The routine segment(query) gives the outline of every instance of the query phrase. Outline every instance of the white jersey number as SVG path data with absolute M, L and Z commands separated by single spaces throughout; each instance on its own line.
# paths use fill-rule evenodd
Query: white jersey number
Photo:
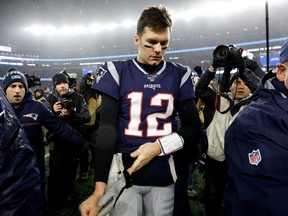
M 150 107 L 160 107 L 164 106 L 162 101 L 167 101 L 167 107 L 163 108 L 164 112 L 156 112 L 146 116 L 147 126 L 147 132 L 146 136 L 149 137 L 161 136 L 169 134 L 172 132 L 172 122 L 167 122 L 164 124 L 162 129 L 158 129 L 158 119 L 166 119 L 173 114 L 174 106 L 174 99 L 172 95 L 163 93 L 159 93 L 150 98 Z M 141 119 L 142 112 L 143 92 L 133 92 L 128 95 L 127 99 L 130 99 L 130 121 L 127 128 L 125 128 L 125 135 L 136 136 L 143 137 L 143 130 L 140 130 Z

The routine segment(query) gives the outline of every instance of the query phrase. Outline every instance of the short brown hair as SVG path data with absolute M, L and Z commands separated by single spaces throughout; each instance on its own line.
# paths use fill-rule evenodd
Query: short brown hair
M 151 6 L 153 7 L 148 7 L 148 8 L 144 10 L 139 18 L 137 25 L 137 35 L 140 36 L 143 34 L 145 26 L 146 27 L 148 27 L 155 31 L 161 30 L 168 27 L 170 30 L 171 32 L 172 28 L 172 20 L 169 13 L 168 12 L 167 8 L 164 6 Z

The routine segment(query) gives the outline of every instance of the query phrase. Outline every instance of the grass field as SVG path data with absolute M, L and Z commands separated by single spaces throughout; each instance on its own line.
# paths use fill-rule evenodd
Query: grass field
M 75 182 L 75 188 L 74 193 L 70 202 L 67 206 L 63 207 L 63 210 L 58 214 L 53 216 L 80 216 L 80 214 L 78 208 L 79 204 L 87 198 L 92 192 L 94 188 L 94 184 L 93 180 L 94 178 L 93 174 L 94 170 L 89 170 L 90 175 L 88 180 L 81 180 L 79 177 Z M 194 174 L 193 180 L 193 184 L 194 188 L 198 193 L 198 197 L 191 199 L 190 200 L 190 204 L 193 216 L 205 216 L 205 214 L 203 206 L 200 200 L 203 192 L 202 192 L 204 184 L 203 179 L 201 174 L 196 170 Z M 46 149 L 46 158 L 47 173 L 49 172 L 48 167 L 48 157 L 49 159 L 48 149 Z

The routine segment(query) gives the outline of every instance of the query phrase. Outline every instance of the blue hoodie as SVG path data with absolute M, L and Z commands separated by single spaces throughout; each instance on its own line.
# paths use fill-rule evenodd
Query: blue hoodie
M 288 110 L 287 90 L 271 72 L 263 77 L 261 85 L 252 96 L 250 104 L 241 112 L 230 126 L 226 132 L 225 141 L 225 153 L 229 169 L 229 180 L 226 191 L 225 197 L 228 216 L 287 216 L 288 210 Z
M 31 147 L 23 129 L 15 115 L 15 114 L 2 89 L 0 89 L 0 146 L 0 216 L 6 216 L 10 215 L 17 216 L 42 216 L 44 212 L 43 209 L 42 196 L 40 184 L 40 174 L 38 169 L 35 155 Z

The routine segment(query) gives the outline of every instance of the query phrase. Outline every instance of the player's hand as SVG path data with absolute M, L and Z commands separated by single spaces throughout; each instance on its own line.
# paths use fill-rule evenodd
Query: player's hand
M 99 197 L 98 199 L 93 193 L 89 198 L 82 202 L 79 207 L 79 210 L 81 214 L 81 216 L 95 216 L 99 213 L 101 209 L 102 208 L 98 206 Z
M 100 211 L 101 211 L 101 207 L 98 204 L 99 200 L 103 197 L 105 190 L 106 184 L 104 183 L 96 183 L 95 188 L 95 190 L 93 194 L 80 204 L 79 209 L 81 216 L 97 216 Z M 98 191 L 97 189 L 98 186 Z
M 156 142 L 149 142 L 142 145 L 135 151 L 130 154 L 131 157 L 135 158 L 137 157 L 132 166 L 127 170 L 130 175 L 134 172 L 138 170 L 151 161 L 154 157 L 158 156 L 161 152 L 161 149 L 158 143 Z
M 107 190 L 105 194 L 100 200 L 98 203 L 98 205 L 102 207 L 102 209 L 98 216 L 105 216 L 110 214 L 113 210 L 119 197 L 120 197 L 124 189 L 126 189 L 132 187 L 132 182 L 129 173 L 126 171 L 122 171 L 124 172 L 121 172 L 120 176 L 117 181 L 112 184 L 107 186 Z

